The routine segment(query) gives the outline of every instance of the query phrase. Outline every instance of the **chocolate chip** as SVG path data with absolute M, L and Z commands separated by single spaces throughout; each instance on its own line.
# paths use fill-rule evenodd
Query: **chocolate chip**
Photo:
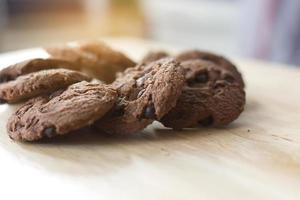
M 43 134 L 50 138 L 56 135 L 56 132 L 55 127 L 47 127 L 49 128 L 45 128 L 43 132 Z
M 211 57 L 208 55 L 204 55 L 200 57 L 202 58 L 200 59 L 204 60 L 211 61 Z
M 117 104 L 112 114 L 112 117 L 119 117 L 123 115 L 124 115 L 125 109 L 124 111 L 125 107 L 123 104 Z
M 52 99 L 56 97 L 57 96 L 61 95 L 65 90 L 63 89 L 59 89 L 61 90 L 58 90 L 49 95 L 49 99 Z
M 0 79 L 0 83 L 8 82 L 9 81 L 13 79 L 9 76 L 7 75 L 3 75 L 5 76 L 1 76 Z
M 228 74 L 226 74 L 224 79 L 228 82 L 231 83 L 233 83 L 235 81 L 234 77 Z
M 201 73 L 197 75 L 196 74 L 195 81 L 198 83 L 206 83 L 208 80 L 208 73 L 206 72 L 202 73 Z
M 198 122 L 199 125 L 202 126 L 206 127 L 212 125 L 213 123 L 213 117 L 211 116 L 209 116 L 204 119 Z
M 144 115 L 143 117 L 147 119 L 156 119 L 155 109 L 154 104 L 151 104 L 147 106 L 144 110 Z
M 201 71 L 200 73 L 196 74 L 196 76 L 192 79 L 188 80 L 188 86 L 193 87 L 198 87 L 200 83 L 201 84 L 204 84 L 208 82 L 209 81 L 208 72 L 206 71 Z
M 115 105 L 115 107 L 112 111 L 110 115 L 112 117 L 120 117 L 124 115 L 125 111 L 125 106 L 123 100 L 124 99 L 118 99 L 118 101 Z
M 0 98 L 0 104 L 4 104 L 8 102 L 7 101 L 3 99 Z

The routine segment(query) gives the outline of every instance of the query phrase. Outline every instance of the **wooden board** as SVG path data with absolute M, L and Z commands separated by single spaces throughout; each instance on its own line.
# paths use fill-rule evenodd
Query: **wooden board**
M 255 61 L 234 59 L 243 73 L 247 84 L 247 104 L 246 109 L 239 119 L 226 128 L 222 129 L 202 129 L 179 132 L 165 129 L 157 123 L 148 128 L 140 134 L 126 138 L 110 138 L 95 134 L 74 135 L 65 139 L 54 142 L 41 144 L 22 144 L 14 142 L 8 138 L 5 127 L 6 121 L 9 115 L 13 110 L 12 106 L 0 105 L 0 157 L 1 161 L 0 170 L 0 199 L 107 199 L 300 199 L 300 193 L 300 88 L 300 69 Z M 135 40 L 108 40 L 112 45 L 127 52 L 136 59 L 150 49 L 167 48 L 158 44 Z M 31 57 L 46 56 L 40 49 L 33 49 L 0 55 L 0 67 Z

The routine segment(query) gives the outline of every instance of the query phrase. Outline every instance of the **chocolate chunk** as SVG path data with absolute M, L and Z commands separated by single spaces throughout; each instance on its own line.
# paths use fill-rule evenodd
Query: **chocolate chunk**
M 4 104 L 8 102 L 7 101 L 3 99 L 0 98 L 0 104 Z
M 197 81 L 195 82 L 202 83 L 206 83 L 208 81 L 208 77 L 207 72 L 206 73 L 202 73 L 197 75 L 195 79 Z
M 213 123 L 213 117 L 211 116 L 209 116 L 207 117 L 202 120 L 198 122 L 200 126 L 205 126 L 203 127 L 211 126 Z
M 119 117 L 124 115 L 125 111 L 124 108 L 125 110 L 125 105 L 121 103 L 120 103 L 116 105 L 112 114 L 112 117 Z
M 56 132 L 55 127 L 52 126 L 52 127 L 45 128 L 43 132 L 44 135 L 50 138 L 56 135 Z
M 153 103 L 145 107 L 143 118 L 150 119 L 156 119 L 155 108 Z
M 224 80 L 225 80 L 230 83 L 234 83 L 235 81 L 234 77 L 228 74 L 226 74 L 224 78 Z
M 0 77 L 0 83 L 3 83 L 11 80 L 13 79 L 9 76 L 5 75 L 1 76 Z

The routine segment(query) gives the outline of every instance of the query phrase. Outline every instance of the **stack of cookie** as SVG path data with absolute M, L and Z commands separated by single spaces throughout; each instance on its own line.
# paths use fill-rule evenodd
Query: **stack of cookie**
M 9 119 L 7 125 L 8 134 L 13 140 L 26 141 L 33 141 L 68 134 L 85 127 L 91 127 L 109 134 L 130 134 L 139 132 L 156 120 L 166 126 L 174 129 L 193 128 L 201 126 L 220 126 L 227 125 L 238 117 L 243 110 L 245 103 L 244 83 L 241 75 L 233 64 L 223 57 L 214 54 L 198 51 L 188 51 L 172 56 L 165 52 L 153 52 L 148 54 L 137 64 L 122 53 L 114 50 L 100 42 L 83 42 L 72 46 L 66 45 L 46 49 L 50 56 L 46 59 L 32 59 L 7 67 L 0 72 L 0 97 L 1 103 L 14 103 L 25 102 Z

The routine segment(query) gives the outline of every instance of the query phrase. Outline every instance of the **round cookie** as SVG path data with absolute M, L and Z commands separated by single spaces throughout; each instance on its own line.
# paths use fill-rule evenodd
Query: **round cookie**
M 42 70 L 48 69 L 61 68 L 77 70 L 79 69 L 77 65 L 74 64 L 67 61 L 56 59 L 50 59 L 52 58 L 45 59 L 37 58 L 35 59 L 25 60 L 25 61 L 12 65 L 9 66 L 5 68 L 0 71 L 0 83 L 2 83 L 10 81 L 16 79 L 18 76 L 23 75 Z
M 232 72 L 232 74 L 241 86 L 244 87 L 244 82 L 242 76 L 238 70 L 237 70 L 236 66 L 227 59 L 219 55 L 203 51 L 195 50 L 190 50 L 181 53 L 176 56 L 176 59 L 180 62 L 190 60 L 199 59 L 208 61 L 212 62 L 218 66 L 223 68 Z
M 0 84 L 0 98 L 2 103 L 6 102 L 9 103 L 14 103 L 40 95 L 50 93 L 62 88 L 64 88 L 74 83 L 79 82 L 84 80 L 88 81 L 92 79 L 91 78 L 79 72 L 65 69 L 51 69 L 47 70 L 43 70 L 19 76 L 14 80 L 3 83 Z
M 179 99 L 178 99 L 176 107 L 174 108 L 160 120 L 166 127 L 170 127 L 176 129 L 189 128 L 201 126 L 218 126 L 227 125 L 238 117 L 243 110 L 245 103 L 245 93 L 239 82 L 231 72 L 208 61 L 198 59 L 194 60 L 184 61 L 180 64 L 186 69 L 186 84 Z
M 185 80 L 184 76 L 185 72 L 178 62 L 173 59 L 166 58 L 168 59 L 163 59 L 144 65 L 139 65 L 134 68 L 127 69 L 112 85 L 113 87 L 117 89 L 119 97 L 119 101 L 114 109 L 103 119 L 102 119 L 95 124 L 97 128 L 107 133 L 114 134 L 128 134 L 137 132 L 143 129 L 155 120 L 159 120 L 175 106 L 177 100 L 181 93 Z
M 117 98 L 117 92 L 110 87 L 103 84 L 90 83 L 83 81 L 70 86 L 65 90 L 61 90 L 56 92 L 51 95 L 38 97 L 28 101 L 13 114 L 8 121 L 7 128 L 9 135 L 13 140 L 24 141 L 32 141 L 39 140 L 43 138 L 51 138 L 58 135 L 63 135 L 83 127 L 90 125 L 100 118 L 112 108 Z
M 51 57 L 55 58 L 69 61 L 74 63 L 80 67 L 80 70 L 86 73 L 107 83 L 110 83 L 114 81 L 116 77 L 116 73 L 124 71 L 127 67 L 132 67 L 136 64 L 125 55 L 122 53 L 114 50 L 103 43 L 98 41 L 92 41 L 88 42 L 81 42 L 74 46 L 66 45 L 58 47 L 54 47 L 46 48 L 46 50 L 50 55 Z

